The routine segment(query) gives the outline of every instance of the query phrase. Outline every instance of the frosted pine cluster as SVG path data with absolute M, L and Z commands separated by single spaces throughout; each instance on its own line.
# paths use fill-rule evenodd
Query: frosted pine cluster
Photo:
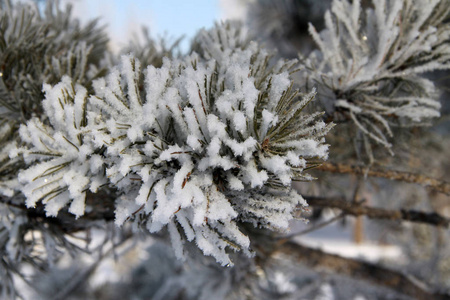
M 449 69 L 450 48 L 449 44 L 450 34 L 450 23 L 443 22 L 450 12 L 450 2 L 446 0 L 373 0 L 373 9 L 362 10 L 360 1 L 334 0 L 331 9 L 325 15 L 326 29 L 319 33 L 310 24 L 310 32 L 320 50 L 311 54 L 306 63 L 308 67 L 307 75 L 312 83 L 319 86 L 319 91 L 329 112 L 341 114 L 344 118 L 352 120 L 359 130 L 372 140 L 390 149 L 390 139 L 393 135 L 391 127 L 395 125 L 407 126 L 414 125 L 418 126 L 426 124 L 428 120 L 439 116 L 440 103 L 433 83 L 421 76 L 426 72 L 443 69 Z
M 291 75 L 298 67 L 297 61 L 271 61 L 272 57 L 255 43 L 245 41 L 233 23 L 226 23 L 208 32 L 203 31 L 197 39 L 198 54 L 194 53 L 183 59 L 164 59 L 161 67 L 147 66 L 141 67 L 139 61 L 130 55 L 123 56 L 120 64 L 105 77 L 94 81 L 92 93 L 66 76 L 57 85 L 44 85 L 45 97 L 43 104 L 46 118 L 33 118 L 20 128 L 20 135 L 26 146 L 11 152 L 12 156 L 20 154 L 31 167 L 19 173 L 28 208 L 42 201 L 48 215 L 55 216 L 65 207 L 78 218 L 86 212 L 86 192 L 95 193 L 102 189 L 116 190 L 115 223 L 119 226 L 129 220 L 145 225 L 150 232 L 157 232 L 167 227 L 177 256 L 183 257 L 183 242 L 194 241 L 205 254 L 212 256 L 223 265 L 231 264 L 227 248 L 250 254 L 250 239 L 241 232 L 240 225 L 244 222 L 273 229 L 286 229 L 296 206 L 308 205 L 291 187 L 292 180 L 311 180 L 303 171 L 312 164 L 327 157 L 328 146 L 324 144 L 324 136 L 332 127 L 319 120 L 321 113 L 305 114 L 302 110 L 315 97 L 315 92 L 301 95 L 293 87 Z
M 62 11 L 56 1 L 48 1 L 45 10 L 39 10 L 38 6 L 21 2 L 0 1 L 0 19 L 2 23 L 0 30 L 0 38 L 2 42 L 0 47 L 0 194 L 9 197 L 15 196 L 14 189 L 20 188 L 17 181 L 17 170 L 23 167 L 22 161 L 18 159 L 10 159 L 9 152 L 18 140 L 17 128 L 33 116 L 41 115 L 42 88 L 43 82 L 54 84 L 60 81 L 63 75 L 68 75 L 74 80 L 87 86 L 91 85 L 92 80 L 101 76 L 108 64 L 103 60 L 107 50 L 108 38 L 96 21 L 91 21 L 82 26 L 70 16 L 70 7 Z

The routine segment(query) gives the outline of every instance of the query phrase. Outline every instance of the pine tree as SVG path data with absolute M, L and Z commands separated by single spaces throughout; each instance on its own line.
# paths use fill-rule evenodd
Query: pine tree
M 291 265 L 296 258 L 312 268 L 327 266 L 351 277 L 361 271 L 361 279 L 393 289 L 406 296 L 446 298 L 446 293 L 427 289 L 389 269 L 337 257 L 298 244 L 286 232 L 294 219 L 306 220 L 309 206 L 341 209 L 340 219 L 346 214 L 447 226 L 450 220 L 442 214 L 403 209 L 399 211 L 361 206 L 359 193 L 366 175 L 418 183 L 445 194 L 450 194 L 449 184 L 429 177 L 381 168 L 380 161 L 395 161 L 385 153 L 394 155 L 405 143 L 414 144 L 407 136 L 410 128 L 430 124 L 440 116 L 439 95 L 432 80 L 423 75 L 427 72 L 450 69 L 450 4 L 448 0 L 373 0 L 373 5 L 363 10 L 360 1 L 334 0 L 324 15 L 324 29 L 319 31 L 309 24 L 309 32 L 318 49 L 297 58 L 285 58 L 263 47 L 244 31 L 240 22 L 228 21 L 200 31 L 193 40 L 190 53 L 184 55 L 176 49 L 178 44 L 152 39 L 144 29 L 145 43 L 133 42 L 118 55 L 108 51 L 106 32 L 94 21 L 83 26 L 56 2 L 49 1 L 43 13 L 36 6 L 2 1 L 0 28 L 0 217 L 0 293 L 5 299 L 20 297 L 17 286 L 21 280 L 34 289 L 36 297 L 61 299 L 130 297 L 125 290 L 133 290 L 137 299 L 193 299 L 292 298 L 301 291 L 308 297 L 333 297 L 333 286 Z M 130 274 L 132 282 L 93 291 L 85 280 L 98 270 L 100 263 L 121 248 L 138 241 L 140 235 L 150 244 L 148 262 L 139 262 Z M 343 173 L 356 173 L 358 183 L 350 202 L 340 200 L 329 184 L 346 182 Z M 271 2 L 256 0 L 250 19 L 257 24 Z M 295 283 L 285 275 L 287 271 L 295 278 L 312 278 L 317 287 L 307 293 L 308 282 Z M 321 194 L 315 197 L 305 188 L 300 192 L 294 188 L 297 181 L 308 187 L 319 187 Z M 277 9 L 301 7 L 301 1 L 284 1 Z M 389 279 L 378 281 L 371 276 L 370 268 L 385 274 Z M 340 297 L 354 297 L 361 288 L 337 292 Z M 63 268 L 63 261 L 94 260 Z M 450 245 L 443 236 L 449 231 L 441 231 L 441 250 Z M 388 293 L 366 284 L 376 295 Z M 339 143 L 353 141 L 354 149 Z M 97 247 L 90 234 L 102 240 Z M 441 282 L 431 282 L 445 289 L 449 286 Z M 341 174 L 330 178 L 323 171 Z M 442 262 L 449 258 L 442 254 L 438 259 Z M 316 7 L 306 0 L 306 7 Z

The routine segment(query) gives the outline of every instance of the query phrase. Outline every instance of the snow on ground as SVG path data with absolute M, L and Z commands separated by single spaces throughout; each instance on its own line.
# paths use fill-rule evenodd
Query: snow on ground
M 334 254 L 349 258 L 359 258 L 371 262 L 377 262 L 384 259 L 391 260 L 395 260 L 402 259 L 402 252 L 399 247 L 390 245 L 378 245 L 370 242 L 361 244 L 357 244 L 351 241 L 329 239 L 317 237 L 301 237 L 294 240 L 304 245 L 314 248 L 318 248 L 328 253 Z

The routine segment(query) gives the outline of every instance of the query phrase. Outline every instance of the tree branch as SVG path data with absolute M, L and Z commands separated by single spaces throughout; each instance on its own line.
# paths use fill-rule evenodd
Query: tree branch
M 396 271 L 382 267 L 372 263 L 346 258 L 336 255 L 327 253 L 320 250 L 311 248 L 289 241 L 280 244 L 273 254 L 284 254 L 309 267 L 315 269 L 326 269 L 336 273 L 348 276 L 357 279 L 367 281 L 373 284 L 389 288 L 403 294 L 419 300 L 427 300 L 431 299 L 440 300 L 450 300 L 450 294 L 446 294 L 433 291 L 423 283 L 414 278 L 408 276 Z
M 387 209 L 364 206 L 360 203 L 346 201 L 345 199 L 335 198 L 316 197 L 310 196 L 303 196 L 311 206 L 318 207 L 336 208 L 342 210 L 344 213 L 356 216 L 364 215 L 370 218 L 375 219 L 398 220 L 406 221 L 429 224 L 430 225 L 448 227 L 450 223 L 450 219 L 443 216 L 435 212 L 429 213 L 413 210 L 407 210 L 403 209 L 397 210 L 387 210 Z
M 333 218 L 319 224 L 315 225 L 300 232 L 293 233 L 283 236 L 279 237 L 280 240 L 288 240 L 294 237 L 307 234 L 320 229 L 329 225 L 332 223 L 345 217 L 345 213 L 341 213 L 340 215 L 336 216 Z
M 326 162 L 316 168 L 318 170 L 334 173 L 351 174 L 355 174 L 368 176 L 373 177 L 386 178 L 392 180 L 402 181 L 411 183 L 415 183 L 423 186 L 428 187 L 434 190 L 445 194 L 450 196 L 450 183 L 430 177 L 420 174 L 416 174 L 408 172 L 397 171 L 393 170 L 381 169 L 367 168 L 359 166 L 345 164 L 339 163 L 334 163 Z
M 47 216 L 44 207 L 42 203 L 38 203 L 35 208 L 27 208 L 23 200 L 22 202 L 19 201 L 13 202 L 13 198 L 0 197 L 0 203 L 16 209 L 24 211 L 29 219 L 56 225 L 65 233 L 69 234 L 74 232 L 86 230 L 88 228 L 92 226 L 92 222 L 99 221 L 104 221 L 109 222 L 114 221 L 115 216 L 114 213 L 114 208 L 109 200 L 102 194 L 95 194 L 88 193 L 86 199 L 86 205 L 96 205 L 94 209 L 86 213 L 77 220 L 74 215 L 64 210 L 59 211 L 57 217 L 51 217 Z

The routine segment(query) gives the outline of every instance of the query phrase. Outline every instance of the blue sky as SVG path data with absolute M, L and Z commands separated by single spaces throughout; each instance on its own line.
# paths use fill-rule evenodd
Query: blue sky
M 218 1 L 210 0 L 143 0 L 131 1 L 115 0 L 119 11 L 129 11 L 133 17 L 135 16 L 139 23 L 148 25 L 152 33 L 158 35 L 167 35 L 174 38 L 185 36 L 183 43 L 184 48 L 187 48 L 189 41 L 201 27 L 211 27 L 219 17 L 219 6 Z
M 185 34 L 192 36 L 200 28 L 205 26 L 209 27 L 213 25 L 215 20 L 219 18 L 219 6 L 218 1 L 204 0 L 193 0 L 183 1 L 177 0 L 155 1 L 148 1 L 142 0 L 138 2 L 147 2 L 151 11 L 152 11 L 155 19 L 156 31 L 160 33 L 166 31 L 171 33 L 177 36 Z
M 184 51 L 188 48 L 190 38 L 192 38 L 198 30 L 204 27 L 210 28 L 216 20 L 220 20 L 224 16 L 221 10 L 220 0 L 135 0 L 131 1 L 121 0 L 111 0 L 107 1 L 97 0 L 66 0 L 74 5 L 74 13 L 79 17 L 85 20 L 100 16 L 104 23 L 107 23 L 113 40 L 114 46 L 121 47 L 130 37 L 132 32 L 140 31 L 140 26 L 145 25 L 149 27 L 152 36 L 165 35 L 174 39 L 184 35 L 185 37 L 182 43 Z

